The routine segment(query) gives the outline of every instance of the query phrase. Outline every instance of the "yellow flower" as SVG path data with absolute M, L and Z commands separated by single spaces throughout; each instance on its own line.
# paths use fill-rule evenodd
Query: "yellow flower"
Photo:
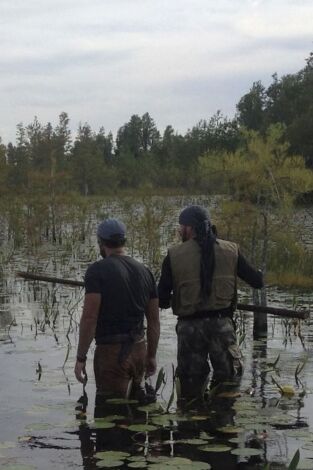
M 295 395 L 295 391 L 293 387 L 294 386 L 288 385 L 283 385 L 280 390 L 283 396 L 284 395 L 291 396 Z

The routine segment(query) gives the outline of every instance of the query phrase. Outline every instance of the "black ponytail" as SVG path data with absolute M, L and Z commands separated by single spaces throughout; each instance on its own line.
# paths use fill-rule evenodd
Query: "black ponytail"
M 216 242 L 216 227 L 211 225 L 209 214 L 205 208 L 196 205 L 192 205 L 184 209 L 179 216 L 179 222 L 180 224 L 193 227 L 195 234 L 195 240 L 199 245 L 201 250 L 200 273 L 202 293 L 207 297 L 210 295 L 212 287 L 212 282 L 215 265 L 215 260 L 214 245 Z
M 209 220 L 204 220 L 196 224 L 194 228 L 196 237 L 195 239 L 199 245 L 201 250 L 200 272 L 201 284 L 201 289 L 203 294 L 207 297 L 211 294 L 212 284 L 213 275 L 215 267 L 215 258 L 214 245 L 216 242 L 216 236 L 213 232 Z

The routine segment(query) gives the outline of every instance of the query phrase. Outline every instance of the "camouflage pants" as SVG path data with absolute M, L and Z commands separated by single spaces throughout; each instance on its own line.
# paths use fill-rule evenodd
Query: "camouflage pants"
M 242 374 L 242 356 L 236 341 L 236 335 L 233 322 L 231 318 L 223 316 L 211 317 L 191 319 L 179 319 L 176 328 L 178 340 L 177 363 L 177 374 L 180 380 L 183 395 L 195 395 L 199 394 L 207 382 L 210 369 L 208 358 L 213 368 L 213 379 L 219 382 L 229 380 Z

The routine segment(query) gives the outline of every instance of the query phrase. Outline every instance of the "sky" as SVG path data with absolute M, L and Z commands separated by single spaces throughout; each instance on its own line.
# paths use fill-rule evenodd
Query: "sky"
M 305 60 L 313 49 L 313 0 L 156 0 L 0 0 L 0 136 L 3 142 L 15 141 L 16 125 L 21 122 L 27 126 L 36 115 L 42 124 L 49 122 L 56 126 L 60 112 L 66 111 L 70 118 L 70 126 L 75 134 L 79 124 L 88 122 L 96 132 L 101 126 L 114 133 L 135 114 L 149 113 L 161 132 L 170 123 L 177 132 L 184 133 L 201 119 L 208 119 L 219 110 L 227 117 L 235 116 L 237 102 L 248 92 L 254 81 L 261 80 L 265 86 L 269 85 L 276 71 L 279 77 L 288 73 L 295 73 L 305 66 Z

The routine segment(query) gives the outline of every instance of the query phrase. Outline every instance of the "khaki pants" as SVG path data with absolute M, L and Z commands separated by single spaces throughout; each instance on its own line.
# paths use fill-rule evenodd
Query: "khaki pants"
M 129 353 L 125 359 L 120 363 L 119 356 L 121 348 L 121 343 L 113 344 L 97 345 L 94 357 L 94 370 L 96 383 L 97 393 L 102 395 L 120 397 L 126 397 L 130 389 L 139 387 L 145 372 L 146 350 L 145 340 L 142 340 L 133 344 Z

